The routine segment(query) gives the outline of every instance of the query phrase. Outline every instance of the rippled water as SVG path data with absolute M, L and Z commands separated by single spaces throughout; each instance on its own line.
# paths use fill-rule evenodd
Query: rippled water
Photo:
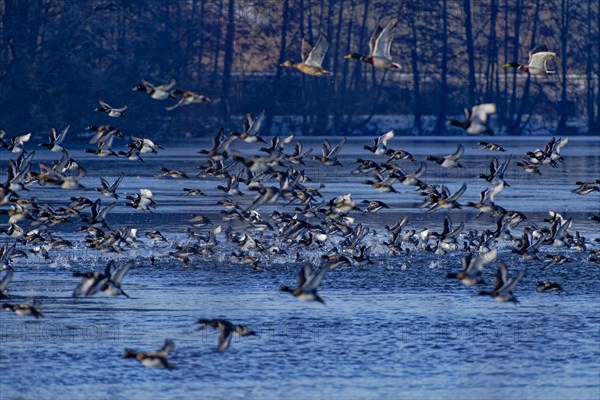
M 600 266 L 587 260 L 589 254 L 544 246 L 541 253 L 566 253 L 574 262 L 541 271 L 539 262 L 523 261 L 511 252 L 512 244 L 500 242 L 497 248 L 511 275 L 526 267 L 528 273 L 514 291 L 521 304 L 500 304 L 444 277 L 444 273 L 460 269 L 463 250 L 440 256 L 418 250 L 406 255 L 390 256 L 383 244 L 376 248 L 373 266 L 338 267 L 327 275 L 319 290 L 327 305 L 300 302 L 276 289 L 281 284 L 293 285 L 300 263 L 295 261 L 295 251 L 263 261 L 269 271 L 255 272 L 250 266 L 229 260 L 228 254 L 237 248 L 219 237 L 221 243 L 213 259 L 194 258 L 190 269 L 165 254 L 184 240 L 191 212 L 208 215 L 216 222 L 219 218 L 217 179 L 180 181 L 154 177 L 163 165 L 195 174 L 202 159 L 195 151 L 210 146 L 206 141 L 184 147 L 166 143 L 167 149 L 142 163 L 95 158 L 75 150 L 71 155 L 89 171 L 83 185 L 97 187 L 99 175 L 111 181 L 122 171 L 127 175 L 118 193 L 131 194 L 142 188 L 152 188 L 159 207 L 150 215 L 118 205 L 107 219 L 113 227 L 136 226 L 139 230 L 137 247 L 115 256 L 85 248 L 74 223 L 54 228 L 54 234 L 77 242 L 75 249 L 53 250 L 47 262 L 32 255 L 15 263 L 15 275 L 8 289 L 10 303 L 38 301 L 45 318 L 36 319 L 0 312 L 0 398 L 244 398 L 372 398 L 535 399 L 546 398 L 599 399 L 600 391 Z M 514 161 L 506 177 L 511 186 L 497 197 L 497 203 L 507 209 L 519 210 L 540 225 L 550 209 L 575 218 L 570 232 L 579 231 L 591 240 L 598 236 L 598 224 L 586 218 L 600 209 L 599 193 L 581 197 L 570 192 L 576 180 L 591 180 L 600 178 L 599 138 L 572 138 L 562 152 L 566 163 L 558 169 L 545 168 L 541 177 L 519 172 L 514 164 L 523 153 L 546 144 L 547 137 L 533 138 L 493 138 L 509 152 L 493 154 L 501 159 L 512 153 Z M 326 168 L 309 161 L 305 170 L 315 181 L 324 183 L 324 199 L 351 192 L 354 200 L 380 199 L 392 207 L 376 215 L 354 215 L 376 233 L 366 238 L 367 243 L 387 240 L 383 226 L 409 214 L 409 229 L 441 228 L 442 212 L 427 213 L 414 207 L 421 199 L 407 187 L 396 184 L 398 194 L 377 192 L 361 183 L 366 177 L 349 175 L 356 157 L 378 159 L 361 149 L 369 138 L 351 138 L 341 152 L 343 168 Z M 474 177 L 484 170 L 493 153 L 472 150 L 473 138 L 395 138 L 389 145 L 412 152 L 419 161 L 427 154 L 451 154 L 459 142 L 466 144 L 465 170 L 443 171 L 430 167 L 424 181 L 447 184 L 453 192 L 466 182 L 468 187 L 460 202 L 476 201 L 486 182 Z M 70 297 L 78 281 L 71 271 L 102 270 L 111 257 L 120 262 L 133 258 L 137 264 L 126 276 L 122 287 L 132 298 L 108 298 L 101 294 L 88 298 Z M 259 333 L 258 337 L 235 338 L 225 353 L 216 353 L 217 331 L 195 331 L 197 318 L 223 318 L 248 325 Z M 172 338 L 177 345 L 170 358 L 175 370 L 145 368 L 121 355 L 125 347 L 146 351 L 159 349 L 166 338 Z M 69 193 L 56 188 L 31 188 L 31 195 L 56 206 L 66 204 L 69 196 L 77 194 L 97 198 L 97 192 Z M 467 229 L 495 229 L 495 221 L 486 217 L 473 221 L 474 212 L 465 208 L 448 212 L 456 223 L 465 221 Z M 541 294 L 534 290 L 538 280 L 559 282 L 566 292 Z M 171 241 L 170 245 L 150 244 L 142 233 L 158 228 Z M 181 197 L 182 187 L 200 187 L 208 197 Z M 320 252 L 302 252 L 301 257 L 317 263 Z M 306 140 L 305 147 L 320 151 L 320 140 Z M 489 287 L 493 281 L 495 265 L 485 269 Z M 55 158 L 54 154 L 38 152 L 36 162 Z M 261 207 L 260 212 L 292 208 L 279 205 Z M 411 172 L 419 163 L 401 163 Z M 9 156 L 4 151 L 0 155 L 4 166 Z M 0 215 L 0 226 L 6 226 L 6 215 Z M 251 203 L 252 192 L 242 202 Z

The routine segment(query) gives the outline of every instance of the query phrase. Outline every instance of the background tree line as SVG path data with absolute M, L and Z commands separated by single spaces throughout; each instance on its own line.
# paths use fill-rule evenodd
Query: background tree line
M 0 3 L 0 126 L 11 136 L 29 131 L 44 137 L 50 128 L 70 125 L 78 133 L 88 124 L 116 123 L 93 111 L 99 98 L 116 107 L 129 104 L 128 117 L 118 121 L 119 128 L 128 133 L 157 137 L 210 136 L 221 126 L 236 129 L 244 112 L 267 110 L 267 127 L 272 134 L 339 135 L 375 134 L 385 128 L 408 134 L 450 134 L 457 132 L 447 126 L 448 117 L 460 115 L 464 107 L 483 102 L 496 102 L 499 108 L 494 127 L 510 134 L 539 133 L 574 134 L 599 133 L 600 87 L 600 25 L 599 0 L 404 0 L 280 0 L 276 1 L 214 0 L 115 2 L 107 0 L 5 0 Z M 342 58 L 349 52 L 368 52 L 369 37 L 378 22 L 386 23 L 391 17 L 400 19 L 391 55 L 403 66 L 400 72 L 375 71 L 370 65 Z M 172 101 L 155 101 L 131 89 L 143 79 L 159 85 L 172 78 L 176 79 L 179 88 L 204 94 L 216 101 L 210 106 L 196 105 L 165 111 Z M 333 74 L 332 79 L 310 77 L 278 65 L 286 59 L 299 61 L 302 36 L 313 44 L 322 33 L 331 45 L 323 63 Z M 556 76 L 532 77 L 501 67 L 506 61 L 526 62 L 530 48 L 542 44 L 557 53 Z

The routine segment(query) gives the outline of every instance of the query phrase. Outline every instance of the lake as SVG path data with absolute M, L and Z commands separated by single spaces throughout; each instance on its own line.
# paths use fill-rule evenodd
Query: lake
M 215 225 L 193 230 L 203 233 L 220 224 L 237 232 L 249 232 L 248 223 L 221 220 L 222 179 L 195 177 L 206 157 L 196 151 L 212 147 L 208 139 L 183 143 L 160 143 L 166 148 L 140 162 L 117 158 L 99 158 L 84 152 L 82 143 L 69 146 L 71 156 L 85 168 L 84 189 L 67 191 L 54 186 L 32 186 L 19 194 L 24 198 L 37 197 L 39 205 L 66 206 L 71 196 L 101 197 L 103 206 L 114 202 L 95 191 L 101 176 L 112 182 L 123 172 L 117 205 L 107 217 L 109 227 L 137 227 L 137 242 L 118 253 L 107 253 L 86 247 L 77 220 L 50 228 L 54 236 L 72 241 L 73 247 L 50 251 L 48 261 L 33 254 L 14 260 L 14 277 L 8 288 L 6 302 L 31 304 L 35 299 L 44 318 L 19 317 L 9 312 L 0 312 L 1 399 L 72 398 L 100 399 L 185 398 L 293 398 L 540 399 L 545 398 L 600 399 L 600 265 L 589 261 L 589 250 L 598 248 L 599 223 L 588 218 L 600 212 L 600 192 L 582 196 L 572 193 L 577 181 L 600 179 L 600 137 L 571 137 L 561 153 L 565 161 L 556 168 L 543 166 L 541 176 L 525 172 L 514 164 L 528 151 L 543 147 L 551 137 L 534 137 L 394 137 L 387 146 L 412 152 L 416 160 L 397 163 L 410 173 L 429 155 L 452 154 L 460 142 L 465 146 L 464 168 L 445 170 L 427 161 L 428 170 L 421 180 L 433 184 L 446 184 L 452 193 L 466 182 L 461 209 L 429 212 L 417 206 L 424 200 L 413 188 L 395 182 L 396 193 L 380 193 L 362 182 L 369 176 L 351 174 L 357 157 L 385 161 L 361 148 L 373 138 L 349 138 L 339 154 L 342 167 L 328 167 L 311 160 L 302 168 L 313 181 L 304 185 L 321 188 L 324 201 L 349 192 L 356 203 L 366 199 L 384 201 L 390 208 L 371 215 L 353 211 L 350 215 L 370 230 L 361 243 L 376 244 L 370 265 L 339 266 L 327 273 L 318 291 L 326 303 L 301 302 L 277 289 L 280 284 L 295 286 L 297 272 L 306 261 L 318 266 L 321 256 L 340 244 L 341 235 L 331 235 L 322 248 L 306 248 L 281 241 L 277 232 L 267 231 L 261 240 L 285 252 L 260 257 L 264 272 L 230 257 L 241 249 L 220 233 L 212 255 L 191 257 L 189 268 L 169 254 L 179 244 L 195 243 L 186 234 L 192 213 L 208 216 Z M 513 155 L 505 177 L 510 186 L 496 197 L 496 205 L 526 213 L 528 220 L 512 230 L 517 237 L 528 223 L 544 226 L 551 210 L 573 218 L 570 234 L 581 233 L 589 243 L 585 252 L 542 244 L 539 253 L 567 255 L 572 261 L 543 270 L 540 261 L 528 261 L 511 251 L 516 245 L 502 238 L 494 245 L 512 277 L 525 268 L 526 274 L 514 292 L 520 304 L 498 303 L 475 292 L 492 289 L 497 262 L 484 267 L 485 287 L 465 287 L 444 274 L 459 271 L 465 252 L 461 247 L 468 230 L 495 230 L 496 220 L 486 215 L 475 219 L 476 211 L 463 205 L 467 201 L 478 202 L 479 193 L 491 185 L 479 177 L 493 156 L 501 160 Z M 465 222 L 459 249 L 440 256 L 409 243 L 410 253 L 392 254 L 382 243 L 389 238 L 384 227 L 408 215 L 407 229 L 439 231 L 447 214 L 455 225 Z M 71 276 L 74 271 L 102 271 L 110 259 L 121 265 L 132 259 L 135 265 L 123 279 L 123 288 L 131 297 L 71 297 L 80 279 Z M 229 350 L 217 352 L 218 331 L 196 330 L 198 318 L 221 318 L 253 328 L 258 335 L 233 339 Z M 169 358 L 175 369 L 146 368 L 121 356 L 125 347 L 143 351 L 158 350 L 168 337 L 177 345 Z M 148 214 L 125 206 L 125 196 L 150 188 L 158 207 Z M 293 213 L 297 205 L 281 199 L 257 209 L 266 220 L 273 211 Z M 478 140 L 494 141 L 507 149 L 506 154 L 472 149 Z M 536 282 L 544 280 L 560 283 L 565 291 L 558 293 L 537 293 Z M 162 167 L 186 171 L 192 180 L 157 177 Z M 58 154 L 37 150 L 32 167 L 60 158 Z M 320 154 L 322 138 L 302 138 L 304 148 Z M 240 184 L 244 196 L 232 196 L 247 208 L 257 195 Z M 0 149 L 1 181 L 5 181 L 7 161 L 17 156 Z M 143 234 L 159 229 L 169 243 L 154 243 Z M 245 155 L 257 154 L 258 145 L 233 146 Z M 207 196 L 183 196 L 183 188 L 200 188 Z M 0 232 L 0 245 L 14 241 Z M 7 227 L 7 216 L 2 214 L 0 226 Z M 287 155 L 293 150 L 293 142 L 285 146 Z M 29 250 L 31 246 L 17 244 L 18 249 Z

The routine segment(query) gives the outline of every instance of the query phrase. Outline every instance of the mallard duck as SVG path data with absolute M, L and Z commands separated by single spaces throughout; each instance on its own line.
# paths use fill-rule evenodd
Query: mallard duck
M 328 48 L 328 44 L 326 38 L 321 35 L 313 48 L 303 37 L 301 52 L 302 62 L 298 62 L 296 63 L 288 60 L 279 65 L 285 67 L 293 67 L 308 75 L 317 76 L 330 76 L 332 73 L 324 69 L 321 65 L 326 52 Z
M 454 119 L 450 120 L 450 125 L 462 127 L 468 134 L 475 135 L 486 134 L 493 135 L 494 133 L 487 125 L 488 116 L 496 113 L 496 105 L 493 103 L 484 103 L 486 104 L 475 105 L 470 110 L 466 108 L 464 109 L 465 115 L 465 121 L 461 122 Z
M 550 70 L 547 65 L 548 60 L 556 58 L 556 53 L 547 51 L 549 50 L 544 46 L 538 46 L 530 51 L 528 64 L 520 64 L 516 62 L 511 62 L 503 65 L 504 68 L 517 68 L 519 71 L 533 75 L 544 75 L 557 73 L 555 70 Z
M 396 27 L 398 22 L 396 19 L 393 19 L 382 29 L 379 24 L 372 34 L 369 44 L 370 50 L 369 55 L 364 55 L 353 53 L 346 55 L 345 58 L 359 59 L 364 62 L 372 65 L 377 68 L 388 69 L 400 69 L 400 65 L 392 61 L 390 53 L 391 46 L 394 36 Z

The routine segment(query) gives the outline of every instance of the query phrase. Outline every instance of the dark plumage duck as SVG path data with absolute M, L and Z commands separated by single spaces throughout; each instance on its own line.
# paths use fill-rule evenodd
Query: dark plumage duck
M 557 283 L 552 282 L 548 281 L 540 281 L 537 283 L 536 290 L 538 292 L 543 293 L 558 292 L 563 291 L 563 288 Z
M 481 291 L 477 295 L 486 295 L 490 296 L 495 300 L 499 302 L 509 302 L 518 303 L 518 301 L 512 293 L 517 284 L 518 284 L 525 274 L 525 270 L 521 270 L 515 277 L 508 279 L 508 271 L 503 261 L 499 261 L 495 282 L 495 286 L 493 292 Z
M 457 279 L 464 285 L 469 286 L 486 283 L 482 280 L 482 276 L 485 265 L 489 264 L 495 261 L 497 256 L 497 249 L 494 248 L 488 252 L 480 254 L 479 256 L 475 256 L 471 253 L 467 253 L 463 260 L 463 269 L 458 273 L 446 273 L 446 278 Z
M 337 159 L 339 152 L 343 146 L 345 142 L 345 138 L 339 142 L 336 146 L 332 147 L 330 143 L 327 139 L 324 139 L 322 150 L 322 157 L 314 156 L 313 155 L 312 159 L 320 162 L 328 166 L 343 166 Z
M 174 365 L 170 364 L 167 358 L 171 351 L 176 347 L 173 340 L 167 339 L 160 350 L 151 352 L 139 352 L 129 349 L 125 349 L 123 355 L 124 358 L 134 358 L 141 364 L 147 367 L 154 367 L 170 369 L 174 368 Z
M 32 316 L 36 318 L 43 317 L 43 315 L 36 307 L 32 305 L 22 304 L 14 304 L 3 303 L 2 306 L 2 310 L 5 311 L 9 310 L 14 312 L 17 316 Z
M 218 352 L 224 352 L 229 346 L 233 335 L 242 337 L 245 336 L 253 336 L 257 333 L 245 325 L 237 325 L 223 319 L 199 319 L 198 322 L 200 325 L 196 330 L 201 330 L 209 328 L 218 329 L 220 333 L 217 349 Z
M 297 288 L 293 289 L 281 284 L 279 288 L 280 291 L 284 291 L 292 294 L 297 299 L 303 301 L 316 301 L 325 304 L 322 298 L 318 295 L 317 290 L 326 273 L 331 268 L 327 265 L 321 266 L 318 270 L 313 273 L 311 264 L 307 264 L 297 273 L 298 283 Z

